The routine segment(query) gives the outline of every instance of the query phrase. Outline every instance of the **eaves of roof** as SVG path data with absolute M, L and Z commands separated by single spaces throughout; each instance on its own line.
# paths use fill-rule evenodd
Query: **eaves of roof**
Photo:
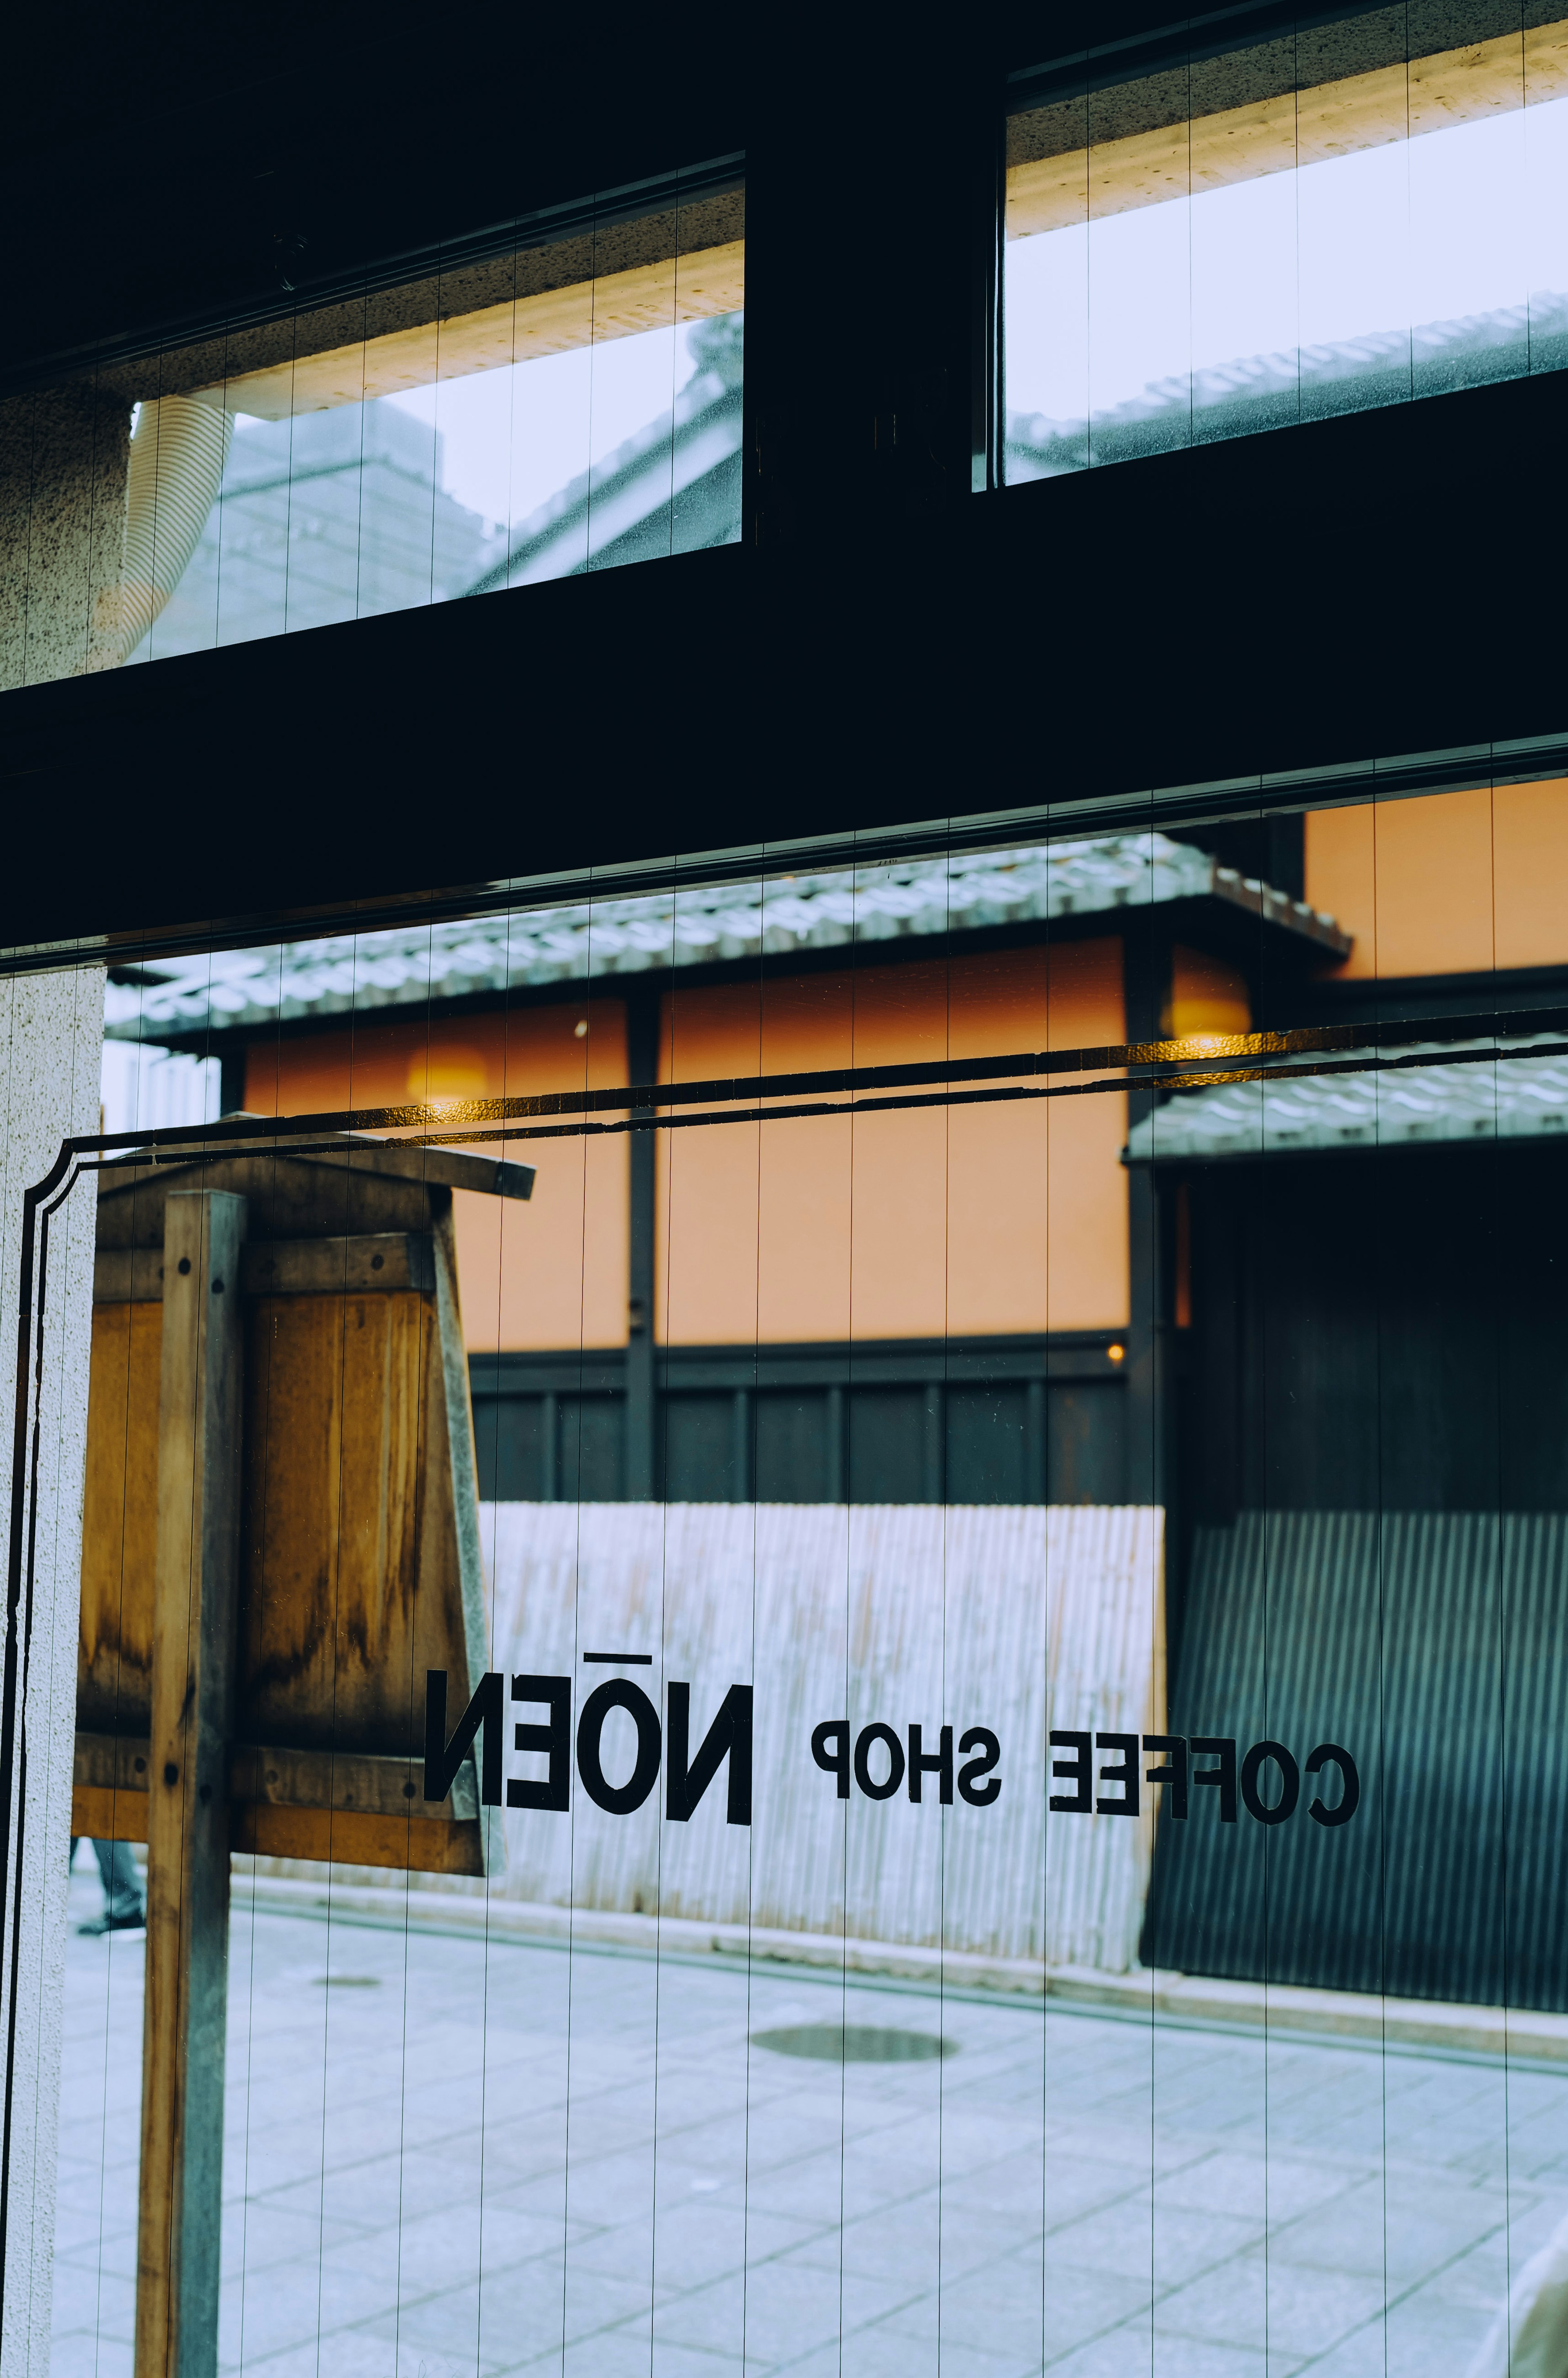
M 1321 1074 L 1274 1081 L 1263 1077 L 1172 1096 L 1132 1127 L 1125 1156 L 1133 1164 L 1252 1159 L 1307 1153 L 1402 1149 L 1526 1140 L 1568 1139 L 1568 1035 L 1538 1033 L 1514 1038 L 1402 1045 L 1398 1068 L 1381 1069 L 1378 1049 L 1339 1051 Z M 1366 1071 L 1345 1070 L 1364 1061 Z
M 959 933 L 1141 915 L 1163 906 L 1212 900 L 1237 925 L 1256 924 L 1287 935 L 1305 957 L 1343 958 L 1352 943 L 1333 919 L 1217 863 L 1208 852 L 1146 832 L 932 860 L 929 857 L 801 876 L 522 910 L 468 920 L 163 962 L 109 986 L 105 1026 L 111 1038 L 167 1042 L 196 1034 L 246 1029 L 571 983 L 597 984 L 623 977 L 849 950 L 871 959 Z

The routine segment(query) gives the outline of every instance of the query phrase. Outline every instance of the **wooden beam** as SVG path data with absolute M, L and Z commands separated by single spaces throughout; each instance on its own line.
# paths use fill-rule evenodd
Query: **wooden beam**
M 208 386 L 229 411 L 275 420 L 353 403 L 702 318 L 741 310 L 744 302 L 744 241 L 739 240 L 493 305 L 270 366 Z
M 252 1243 L 242 1249 L 239 1286 L 246 1294 L 360 1294 L 406 1289 L 432 1294 L 436 1281 L 429 1234 L 389 1231 L 331 1237 Z M 159 1302 L 163 1295 L 163 1257 L 162 1248 L 101 1248 L 95 1256 L 94 1302 L 101 1304 Z
M 250 1294 L 360 1294 L 405 1289 L 432 1293 L 435 1283 L 431 1243 L 428 1234 L 387 1232 L 354 1236 L 259 1243 L 246 1247 L 242 1260 L 242 1286 Z
M 477 1820 L 416 1820 L 406 1816 L 272 1806 L 262 1802 L 235 1809 L 233 1827 L 233 1848 L 259 1855 L 380 1868 L 404 1872 L 429 1872 L 480 1877 L 486 1872 L 482 1828 Z
M 476 1820 L 478 1808 L 473 1762 L 465 1759 L 445 1803 L 428 1803 L 423 1796 L 423 1760 L 354 1752 L 241 1744 L 230 1752 L 228 1784 L 230 1800 L 428 1819 Z M 143 1796 L 148 1793 L 151 1745 L 146 1739 L 78 1730 L 75 1742 L 74 1785 L 85 1789 Z M 144 1838 L 145 1817 L 140 1831 L 131 1838 Z
M 160 1302 L 163 1296 L 163 1251 L 162 1247 L 99 1248 L 95 1255 L 93 1298 L 95 1304 L 121 1304 Z
M 135 2361 L 136 2378 L 214 2378 L 217 2360 L 230 1854 L 227 1776 L 239 1567 L 242 1308 L 238 1287 L 247 1203 L 234 1193 L 200 1191 L 170 1195 L 165 1208 L 149 1817 L 149 1880 Z
M 1385 145 L 1561 97 L 1568 88 L 1568 25 L 1562 21 L 1487 41 L 1264 100 L 1039 159 L 1026 157 L 1008 165 L 1007 236 L 1027 236 Z M 1017 119 L 1017 138 L 1028 143 L 1027 119 Z
M 278 1806 L 259 1803 L 234 1808 L 231 1822 L 231 1848 L 238 1852 L 382 1868 L 404 1872 L 428 1872 L 481 1877 L 485 1871 L 481 1829 L 476 1818 L 428 1817 L 420 1810 L 401 1814 Z M 72 1788 L 72 1835 L 139 1844 L 147 1841 L 148 1794 L 78 1784 Z
M 477 1820 L 478 1807 L 474 1767 L 470 1759 L 460 1768 L 447 1800 L 438 1804 L 423 1800 L 423 1761 L 374 1755 L 246 1746 L 233 1753 L 230 1773 L 231 1795 L 235 1802 L 421 1820 Z
M 75 1738 L 73 1784 L 77 1787 L 145 1795 L 148 1791 L 151 1746 L 149 1739 L 78 1729 Z
M 146 1844 L 148 1832 L 148 1796 L 145 1790 L 116 1790 L 111 1787 L 78 1783 L 73 1785 L 70 1827 L 72 1837 Z
M 260 1154 L 271 1160 L 272 1172 L 259 1198 L 272 1211 L 290 1210 L 315 1219 L 326 1203 L 320 1170 L 412 1182 L 421 1189 L 441 1186 L 525 1201 L 531 1197 L 537 1169 L 525 1163 L 485 1158 L 462 1150 L 331 1130 L 320 1137 L 296 1143 L 275 1133 L 225 1139 L 183 1164 L 169 1156 L 157 1162 L 136 1157 L 107 1162 L 100 1176 L 100 1231 L 107 1207 L 128 1193 L 156 1182 L 158 1197 L 205 1182 L 211 1185 L 255 1179 L 245 1159 Z M 408 1107 L 405 1117 L 410 1127 L 435 1120 L 445 1127 L 492 1122 L 492 1100 L 453 1099 Z

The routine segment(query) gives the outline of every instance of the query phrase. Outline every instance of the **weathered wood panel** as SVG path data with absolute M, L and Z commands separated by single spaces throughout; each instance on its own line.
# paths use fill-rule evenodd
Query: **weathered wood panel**
M 163 1315 L 160 1303 L 95 1305 L 92 1322 L 79 1626 L 78 1723 L 85 1727 L 146 1735 L 151 1722 L 153 1590 L 156 1540 L 159 1400 Z
M 244 1292 L 245 1443 L 240 1472 L 241 1555 L 226 1609 L 237 1630 L 227 1735 L 250 1746 L 229 1772 L 223 1803 L 268 1803 L 271 1814 L 242 1816 L 242 1845 L 406 1869 L 470 1874 L 497 1870 L 501 1829 L 478 1806 L 471 1761 L 440 1816 L 419 1805 L 404 1761 L 422 1761 L 426 1670 L 439 1666 L 471 1690 L 488 1664 L 472 1424 L 457 1281 L 452 1185 L 526 1197 L 532 1170 L 464 1156 L 346 1143 L 306 1159 L 265 1148 L 176 1168 L 128 1167 L 101 1195 L 95 1278 L 100 1308 L 90 1426 L 89 1543 L 79 1667 L 77 1819 L 84 1827 L 142 1839 L 158 1820 L 118 1798 L 138 1798 L 149 1769 L 160 1437 L 159 1385 L 164 1297 L 187 1298 L 163 1248 L 171 1197 L 247 1191 L 249 1233 L 226 1282 L 231 1314 Z
M 407 1758 L 422 1751 L 426 1668 L 467 1672 L 448 1470 L 445 1402 L 432 1299 L 410 1292 L 258 1298 L 249 1309 L 247 1335 L 247 1425 L 239 1716 L 236 1730 L 247 1741 L 326 1748 L 334 1742 Z

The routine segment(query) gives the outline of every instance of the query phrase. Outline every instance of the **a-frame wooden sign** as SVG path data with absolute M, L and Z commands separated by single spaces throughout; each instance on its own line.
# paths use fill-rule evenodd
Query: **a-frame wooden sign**
M 226 1143 L 210 1159 L 108 1166 L 100 1175 L 84 1530 L 73 1833 L 147 1843 L 149 1888 L 135 2378 L 211 2378 L 216 2365 L 230 1851 L 478 1876 L 492 1870 L 500 1840 L 469 1752 L 442 1803 L 424 1801 L 428 1675 L 446 1672 L 460 1711 L 485 1677 L 488 1663 L 471 1406 L 461 1319 L 452 1191 L 528 1197 L 531 1168 L 420 1147 L 335 1135 L 297 1153 L 284 1142 Z

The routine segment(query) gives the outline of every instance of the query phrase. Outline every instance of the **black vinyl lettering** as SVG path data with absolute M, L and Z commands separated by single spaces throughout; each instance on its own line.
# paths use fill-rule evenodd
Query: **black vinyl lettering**
M 1157 1787 L 1168 1787 L 1170 1795 L 1168 1808 L 1172 1820 L 1185 1820 L 1188 1814 L 1188 1745 L 1184 1737 L 1145 1735 L 1142 1743 L 1144 1753 L 1164 1753 L 1164 1763 L 1145 1770 L 1145 1783 Z
M 847 1720 L 823 1722 L 816 1725 L 812 1735 L 812 1753 L 814 1761 L 823 1771 L 834 1774 L 837 1779 L 837 1796 L 841 1799 L 850 1798 L 850 1729 Z M 829 1740 L 836 1742 L 836 1747 L 829 1751 Z
M 976 1727 L 966 1730 L 960 1738 L 959 1747 L 961 1754 L 979 1753 L 959 1770 L 957 1780 L 959 1795 L 966 1803 L 976 1806 L 989 1806 L 996 1800 L 1001 1789 L 1001 1778 L 995 1775 L 983 1784 L 976 1779 L 987 1775 L 999 1760 L 1000 1747 L 997 1735 L 989 1728 Z
M 666 1818 L 671 1821 L 687 1822 L 722 1764 L 728 1758 L 726 1823 L 750 1826 L 752 1810 L 753 1687 L 738 1684 L 730 1687 L 694 1759 L 689 1762 L 690 1683 L 669 1683 L 666 1746 Z
M 1091 1735 L 1086 1731 L 1052 1730 L 1048 1738 L 1052 1748 L 1061 1747 L 1075 1750 L 1076 1758 L 1068 1760 L 1051 1760 L 1052 1777 L 1075 1784 L 1076 1790 L 1072 1796 L 1052 1793 L 1049 1798 L 1050 1810 L 1059 1813 L 1092 1813 Z
M 1286 1747 L 1273 1741 L 1264 1740 L 1251 1747 L 1243 1759 L 1240 1773 L 1240 1796 L 1250 1816 L 1260 1822 L 1271 1826 L 1287 1820 L 1294 1811 L 1299 1796 L 1300 1776 L 1295 1759 Z M 1260 1787 L 1262 1769 L 1271 1760 L 1280 1768 L 1281 1794 L 1278 1802 L 1271 1805 L 1264 1800 Z
M 923 1728 L 919 1723 L 909 1726 L 908 1788 L 910 1801 L 919 1803 L 922 1798 L 922 1775 L 933 1771 L 939 1777 L 939 1805 L 949 1806 L 953 1804 L 953 1727 L 948 1723 L 939 1728 L 938 1749 L 935 1754 L 925 1753 L 923 1747 Z
M 576 1748 L 578 1773 L 592 1801 L 611 1814 L 628 1814 L 642 1807 L 657 1783 L 661 1753 L 661 1731 L 658 1711 L 644 1691 L 623 1679 L 613 1679 L 597 1687 L 585 1701 L 577 1727 Z M 600 1757 L 602 1728 L 614 1708 L 623 1709 L 632 1716 L 637 1732 L 637 1753 L 632 1775 L 625 1784 L 612 1787 L 604 1776 Z
M 878 1801 L 893 1797 L 904 1781 L 905 1759 L 903 1745 L 891 1726 L 877 1721 L 862 1728 L 855 1743 L 853 1765 L 856 1781 L 866 1796 Z M 889 1773 L 885 1783 L 878 1784 L 873 1782 L 870 1771 L 870 1752 L 878 1742 L 886 1745 L 889 1759 Z
M 1115 1751 L 1120 1753 L 1120 1763 L 1099 1768 L 1099 1782 L 1122 1786 L 1121 1796 L 1112 1797 L 1098 1796 L 1095 1802 L 1096 1813 L 1137 1817 L 1140 1811 L 1140 1784 L 1138 1767 L 1140 1739 L 1138 1735 L 1101 1732 L 1095 1735 L 1096 1747 L 1102 1751 Z
M 517 1723 L 514 1729 L 514 1748 L 521 1753 L 543 1753 L 549 1758 L 547 1778 L 511 1778 L 505 1789 L 508 1807 L 560 1812 L 570 1810 L 570 1784 L 572 1680 L 569 1676 L 515 1675 L 510 1683 L 513 1701 L 547 1704 L 550 1712 L 549 1723 Z
M 1216 1757 L 1220 1762 L 1216 1768 L 1190 1769 L 1190 1784 L 1215 1787 L 1219 1793 L 1221 1822 L 1235 1823 L 1237 1820 L 1236 1739 L 1227 1737 L 1191 1737 L 1189 1747 L 1194 1757 Z
M 1309 1805 L 1309 1814 L 1318 1824 L 1333 1827 L 1348 1823 L 1358 1807 L 1360 1789 L 1357 1768 L 1350 1753 L 1340 1746 L 1326 1742 L 1317 1747 L 1305 1762 L 1305 1772 L 1315 1777 L 1325 1764 L 1333 1764 L 1338 1768 L 1341 1778 L 1341 1794 L 1337 1805 L 1330 1807 L 1318 1796 Z
M 448 1797 L 454 1779 L 482 1724 L 483 1747 L 480 1773 L 480 1802 L 487 1807 L 501 1805 L 502 1676 L 497 1672 L 482 1675 L 449 1742 L 445 1733 L 448 1674 L 443 1670 L 428 1670 L 427 1676 L 427 1704 L 423 1796 L 427 1801 L 442 1802 Z

